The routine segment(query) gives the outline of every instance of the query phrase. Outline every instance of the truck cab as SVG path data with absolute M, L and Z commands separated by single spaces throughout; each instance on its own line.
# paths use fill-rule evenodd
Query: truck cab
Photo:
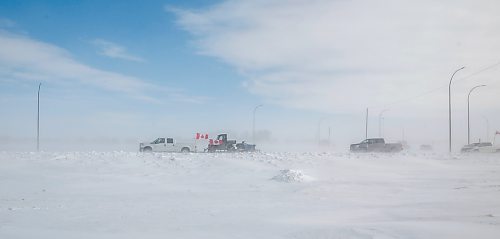
M 366 139 L 359 143 L 351 146 L 351 150 L 355 149 L 361 151 L 366 151 L 373 150 L 376 148 L 384 147 L 385 143 L 385 140 L 382 138 L 375 138 L 371 139 Z M 357 147 L 352 147 L 352 146 L 356 146 Z
M 174 142 L 173 138 L 158 138 L 149 144 L 152 146 L 153 151 L 171 151 L 171 148 L 172 150 L 174 146 Z
M 398 152 L 402 150 L 402 144 L 398 143 L 387 144 L 383 138 L 369 138 L 371 139 L 366 139 L 361 142 L 357 144 L 351 144 L 350 147 L 350 151 L 353 152 Z

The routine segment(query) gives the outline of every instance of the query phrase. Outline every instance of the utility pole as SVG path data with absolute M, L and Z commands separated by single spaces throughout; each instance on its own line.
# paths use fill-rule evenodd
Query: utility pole
M 37 104 L 37 152 L 39 152 L 39 130 L 40 122 L 39 124 L 40 116 L 40 95 L 41 83 L 39 83 L 38 91 Z
M 467 115 L 468 131 L 468 139 L 467 144 L 470 144 L 470 96 L 473 90 L 479 87 L 483 87 L 487 85 L 479 85 L 474 87 L 469 91 L 469 92 L 467 100 Z
M 452 149 L 452 121 L 451 104 L 451 86 L 454 75 L 459 71 L 465 68 L 466 67 L 462 67 L 458 69 L 452 74 L 449 84 L 449 153 L 451 153 Z

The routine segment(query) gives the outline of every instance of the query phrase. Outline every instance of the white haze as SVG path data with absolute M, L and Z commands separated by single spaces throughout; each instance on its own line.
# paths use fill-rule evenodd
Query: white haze
M 194 43 L 198 48 L 200 54 L 217 58 L 232 66 L 249 80 L 242 84 L 251 92 L 263 98 L 266 102 L 296 109 L 316 110 L 322 112 L 335 122 L 336 140 L 360 138 L 364 135 L 364 109 L 370 107 L 370 136 L 378 136 L 378 114 L 384 109 L 390 109 L 385 115 L 386 134 L 394 139 L 401 139 L 403 128 L 409 140 L 420 142 L 439 142 L 444 145 L 447 140 L 448 94 L 447 85 L 452 73 L 463 65 L 467 68 L 457 74 L 452 89 L 454 124 L 454 140 L 460 145 L 466 142 L 466 103 L 468 90 L 477 84 L 488 84 L 486 88 L 478 89 L 472 97 L 473 140 L 486 139 L 484 116 L 489 119 L 491 131 L 497 127 L 500 119 L 500 81 L 498 77 L 500 70 L 498 53 L 500 49 L 500 16 L 497 12 L 500 4 L 496 1 L 423 1 L 245 1 L 225 1 L 210 8 L 191 10 L 167 6 L 166 10 L 178 15 L 178 24 L 192 34 Z M 344 119 L 338 115 L 347 115 L 352 118 Z
M 33 80 L 46 80 L 49 86 L 42 93 L 42 149 L 100 149 L 103 142 L 116 142 L 110 149 L 136 151 L 138 143 L 166 135 L 190 139 L 197 132 L 208 132 L 212 135 L 228 131 L 231 138 L 250 141 L 252 132 L 252 110 L 255 105 L 265 104 L 257 113 L 257 131 L 268 135 L 258 140 L 259 148 L 278 150 L 317 150 L 318 134 L 321 140 L 327 140 L 329 128 L 332 146 L 320 150 L 346 151 L 349 143 L 358 142 L 365 137 L 365 108 L 370 107 L 368 137 L 379 136 L 378 115 L 385 109 L 382 135 L 390 141 L 406 140 L 415 148 L 424 143 L 445 149 L 448 142 L 448 105 L 447 84 L 452 73 L 461 66 L 467 67 L 458 73 L 452 86 L 453 114 L 453 143 L 455 151 L 467 142 L 466 100 L 469 89 L 478 84 L 489 85 L 474 91 L 471 102 L 471 141 L 493 139 L 493 132 L 500 129 L 500 55 L 500 18 L 498 1 L 412 1 L 241 1 L 221 1 L 210 7 L 198 9 L 182 9 L 167 5 L 165 14 L 175 15 L 178 26 L 191 34 L 192 43 L 202 57 L 224 62 L 245 79 L 240 85 L 255 96 L 254 101 L 237 102 L 238 107 L 224 105 L 223 97 L 211 99 L 189 95 L 189 89 L 177 89 L 154 85 L 147 80 L 98 69 L 77 61 L 69 52 L 54 45 L 6 30 L 0 31 L 0 71 L 2 78 L 23 84 L 25 95 L 0 95 L 1 113 L 0 150 L 34 150 L 36 126 L 36 93 Z M 110 96 L 93 97 L 92 90 L 115 92 L 137 100 L 136 108 L 118 107 L 121 99 Z M 110 57 L 135 61 L 147 60 L 129 53 L 122 46 L 117 55 L 116 46 Z M 194 104 L 173 110 L 157 101 Z M 90 87 L 74 90 L 68 84 Z M 140 103 L 151 107 L 142 112 Z M 490 132 L 485 131 L 488 118 Z M 72 104 L 80 104 L 81 108 L 74 108 Z M 54 59 L 50 64 L 43 59 Z

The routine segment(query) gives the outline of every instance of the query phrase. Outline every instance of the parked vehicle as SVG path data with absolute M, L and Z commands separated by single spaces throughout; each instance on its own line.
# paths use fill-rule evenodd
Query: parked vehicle
M 256 145 L 250 144 L 245 143 L 244 141 L 240 143 L 237 143 L 236 140 L 228 140 L 227 138 L 227 134 L 219 134 L 215 140 L 211 139 L 209 140 L 209 144 L 207 150 L 209 152 L 246 152 L 255 151 L 255 149 Z
M 173 138 L 158 138 L 152 142 L 148 143 L 140 143 L 140 152 L 185 152 L 183 153 L 192 152 L 196 152 L 196 145 L 193 143 L 178 142 Z
M 403 150 L 403 147 L 401 143 L 385 143 L 385 140 L 382 138 L 372 138 L 370 139 L 366 139 L 360 143 L 356 144 L 351 144 L 350 147 L 350 151 L 353 152 L 399 152 Z
M 500 147 L 498 146 L 492 146 L 494 145 L 490 142 L 481 142 L 479 143 L 474 143 L 463 146 L 461 150 L 462 153 L 474 152 L 491 153 L 500 152 Z
M 491 146 L 487 146 L 479 148 L 478 151 L 480 153 L 500 153 L 500 146 L 496 145 L 498 146 L 493 145 Z

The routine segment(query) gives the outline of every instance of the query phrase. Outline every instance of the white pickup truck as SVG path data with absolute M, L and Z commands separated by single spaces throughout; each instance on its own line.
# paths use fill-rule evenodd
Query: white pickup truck
M 463 146 L 461 150 L 462 153 L 469 153 L 473 152 L 486 153 L 500 153 L 500 146 L 492 144 L 491 142 L 480 142 L 478 143 L 474 143 L 467 145 Z
M 188 143 L 178 142 L 172 138 L 157 138 L 157 139 L 150 143 L 140 143 L 140 152 L 181 152 L 185 153 L 192 152 L 196 152 L 196 145 L 193 143 Z

